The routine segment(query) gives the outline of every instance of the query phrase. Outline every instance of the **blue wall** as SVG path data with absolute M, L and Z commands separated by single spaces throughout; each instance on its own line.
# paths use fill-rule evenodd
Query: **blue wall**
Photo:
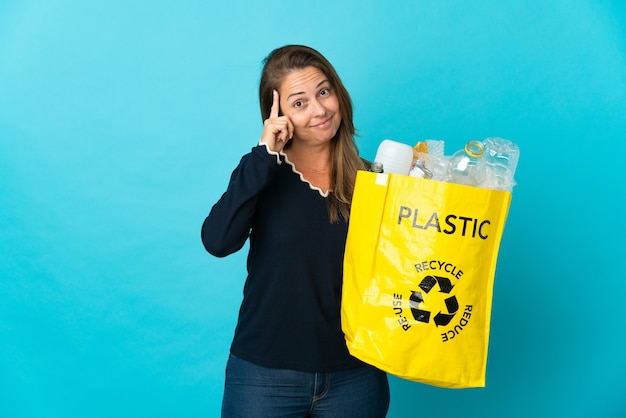
M 201 222 L 226 186 L 231 170 L 261 135 L 256 91 L 261 59 L 272 49 L 287 43 L 305 43 L 318 49 L 333 62 L 353 97 L 361 153 L 372 159 L 380 140 L 390 138 L 411 144 L 427 138 L 444 139 L 450 153 L 469 139 L 502 136 L 518 143 L 522 152 L 510 213 L 503 239 L 496 278 L 486 389 L 446 390 L 393 378 L 390 416 L 487 417 L 626 417 L 623 297 L 626 292 L 622 236 L 626 234 L 623 159 L 626 128 L 626 8 L 622 1 L 382 1 L 360 0 L 303 2 L 94 0 L 4 0 L 0 4 L 0 417 L 214 417 L 219 413 L 224 366 L 240 300 L 244 273 L 245 252 L 219 260 L 205 253 L 198 236 Z

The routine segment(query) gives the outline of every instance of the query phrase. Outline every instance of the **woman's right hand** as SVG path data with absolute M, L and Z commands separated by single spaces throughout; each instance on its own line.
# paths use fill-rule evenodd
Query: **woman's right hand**
M 287 116 L 279 116 L 279 94 L 277 90 L 273 90 L 273 100 L 269 118 L 264 121 L 264 127 L 260 142 L 262 144 L 266 144 L 272 152 L 280 152 L 288 141 L 292 139 L 294 130 L 293 125 Z

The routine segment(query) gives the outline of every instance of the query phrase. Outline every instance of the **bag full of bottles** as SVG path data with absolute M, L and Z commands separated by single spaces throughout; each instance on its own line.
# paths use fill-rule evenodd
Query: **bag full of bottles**
M 361 170 L 357 173 L 344 258 L 341 316 L 347 347 L 352 355 L 398 377 L 446 388 L 485 387 L 494 278 L 499 249 L 515 182 L 514 176 L 519 157 L 519 148 L 509 140 L 489 137 L 483 141 L 469 141 L 462 149 L 446 157 L 443 141 L 427 140 L 413 146 L 389 140 L 381 143 L 370 171 Z
M 519 159 L 519 147 L 510 140 L 495 137 L 482 140 L 470 140 L 464 148 L 448 156 L 444 154 L 444 140 L 427 140 L 418 142 L 414 147 L 395 141 L 386 139 L 381 142 L 372 166 L 373 171 L 399 174 L 478 187 L 511 192 L 513 187 L 516 183 L 514 177 Z

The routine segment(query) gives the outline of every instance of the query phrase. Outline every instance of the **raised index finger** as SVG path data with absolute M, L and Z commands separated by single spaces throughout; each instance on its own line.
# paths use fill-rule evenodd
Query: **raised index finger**
M 279 94 L 277 90 L 273 90 L 273 100 L 270 112 L 270 118 L 277 118 L 279 115 Z

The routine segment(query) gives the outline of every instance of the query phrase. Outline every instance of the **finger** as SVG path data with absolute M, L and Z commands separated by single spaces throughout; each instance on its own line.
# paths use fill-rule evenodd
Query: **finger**
M 270 113 L 270 118 L 277 118 L 279 115 L 279 94 L 277 90 L 273 90 L 273 100 Z
M 275 137 L 278 142 L 285 142 L 285 139 L 286 141 L 288 135 L 288 131 L 286 127 L 284 126 L 279 126 L 275 132 Z
M 281 142 L 286 142 L 293 138 L 293 125 L 289 119 L 285 117 L 281 117 L 281 123 L 278 128 L 275 132 L 277 140 Z

